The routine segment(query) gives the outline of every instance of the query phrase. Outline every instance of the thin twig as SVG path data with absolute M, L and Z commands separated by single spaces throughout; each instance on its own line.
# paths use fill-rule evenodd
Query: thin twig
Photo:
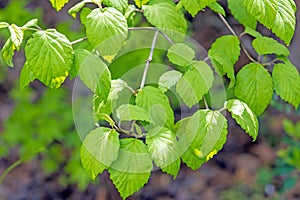
M 147 75 L 147 74 L 149 67 L 151 60 L 152 62 L 153 56 L 153 55 L 157 39 L 159 31 L 157 30 L 154 35 L 152 43 L 151 48 L 148 59 L 147 58 L 145 68 L 144 70 L 142 79 L 140 87 L 141 90 L 144 87 Z
M 71 42 L 71 45 L 74 45 L 83 41 L 87 40 L 87 37 L 82 37 L 84 38 L 81 38 L 77 40 Z
M 237 35 L 233 29 L 231 27 L 224 17 L 220 14 L 218 12 L 218 15 L 225 25 L 234 36 L 238 36 Z M 241 47 L 243 51 L 250 61 L 254 62 L 258 63 L 257 62 L 249 53 L 243 44 L 241 42 Z
M 9 166 L 3 173 L 0 178 L 0 185 L 1 185 L 4 179 L 8 174 L 10 172 L 18 166 L 24 162 L 20 159 L 18 160 Z
M 174 43 L 170 37 L 166 34 L 160 30 L 155 27 L 132 27 L 128 28 L 129 31 L 134 30 L 146 30 L 155 31 L 159 31 L 159 32 L 172 46 Z

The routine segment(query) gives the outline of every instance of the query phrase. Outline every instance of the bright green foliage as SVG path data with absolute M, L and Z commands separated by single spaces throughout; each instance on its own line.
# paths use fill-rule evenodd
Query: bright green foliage
M 113 7 L 118 10 L 124 14 L 128 5 L 128 0 L 102 0 L 102 3 L 107 6 L 112 7 Z
M 82 1 L 76 4 L 71 8 L 68 10 L 68 12 L 72 17 L 76 18 L 77 13 L 84 7 L 86 3 L 91 2 L 90 0 L 85 0 L 83 1 Z
M 176 86 L 176 90 L 177 92 L 183 100 L 185 104 L 189 107 L 191 107 L 200 101 L 203 97 L 208 91 L 211 87 L 214 79 L 213 74 L 213 72 L 210 67 L 205 62 L 201 61 L 194 61 L 191 66 L 191 67 L 183 76 L 178 82 Z
M 147 183 L 150 176 L 151 171 L 153 167 L 151 159 L 146 146 L 141 140 L 130 138 L 120 139 L 120 147 L 118 159 L 112 164 L 108 171 L 109 171 L 110 177 L 116 187 L 124 200 L 126 198 L 138 190 L 142 187 Z
M 248 105 L 255 113 L 258 116 L 262 114 L 269 104 L 273 94 L 273 86 L 272 79 L 270 75 L 266 69 L 262 65 L 255 63 L 251 63 L 242 68 L 237 75 L 236 80 L 235 95 L 241 100 L 248 104 Z
M 224 106 L 232 115 L 232 116 L 241 127 L 253 138 L 253 141 L 255 141 L 257 137 L 258 133 L 259 126 L 257 118 L 254 112 L 249 108 L 247 104 L 241 101 L 236 99 L 234 99 L 226 101 Z
M 13 64 L 13 60 L 14 52 L 16 49 L 15 45 L 14 44 L 11 40 L 10 38 L 9 38 L 4 45 L 1 51 L 1 53 L 3 60 L 7 65 L 12 67 L 14 66 Z
M 270 29 L 273 25 L 276 18 L 276 16 L 278 9 L 278 0 L 246 0 L 248 1 L 243 1 L 245 7 L 249 13 L 265 26 Z
M 0 22 L 0 29 L 5 28 L 6 28 L 10 25 L 8 23 L 4 22 Z
M 150 116 L 153 122 L 157 125 L 161 125 L 162 127 L 166 127 L 172 130 L 174 125 L 174 114 L 169 102 L 168 98 L 162 91 L 157 88 L 150 86 L 146 86 L 139 91 L 137 96 L 136 99 L 136 105 L 144 108 L 150 112 Z
M 86 86 L 89 88 L 103 100 L 106 100 L 109 94 L 111 85 L 111 76 L 107 66 L 106 65 L 100 58 L 91 53 L 90 53 L 86 50 L 77 50 L 77 53 L 75 53 L 75 64 L 76 64 L 75 68 L 79 68 L 77 74 Z M 76 60 L 77 55 L 78 59 Z
M 146 4 L 151 0 L 134 0 L 135 4 L 139 7 L 141 8 L 141 7 Z
M 251 29 L 256 29 L 257 22 L 254 16 L 251 15 L 246 9 L 243 3 L 244 0 L 228 0 L 228 7 L 230 10 L 232 14 L 240 23 L 246 27 L 253 28 Z
M 221 150 L 223 146 L 226 141 L 227 131 L 227 121 L 221 113 L 217 111 L 203 110 L 198 110 L 189 120 L 186 129 L 185 135 L 181 135 L 181 137 L 188 137 L 187 141 L 192 140 L 191 144 L 187 144 L 189 147 L 182 157 L 183 162 L 185 162 L 188 166 L 194 170 L 197 169 L 204 163 L 213 157 L 217 152 Z M 180 137 L 179 140 L 183 140 Z
M 181 0 L 185 8 L 193 17 L 201 10 L 208 6 L 212 3 L 218 1 L 216 0 Z
M 161 75 L 161 77 L 159 79 L 159 89 L 165 92 L 172 87 L 176 85 L 176 84 L 180 79 L 182 77 L 182 73 L 179 72 L 175 70 L 170 70 L 172 71 L 168 71 Z
M 97 48 L 102 56 L 113 55 L 118 52 L 127 36 L 128 29 L 127 28 L 127 23 L 126 19 L 122 14 L 122 13 L 114 8 L 110 7 L 107 7 L 103 9 L 98 8 L 93 10 L 87 17 L 85 22 L 87 38 L 93 47 Z
M 160 127 L 156 127 L 148 132 L 146 136 L 146 143 L 148 146 L 149 153 L 151 154 L 152 159 L 153 159 L 156 166 L 163 168 L 163 172 L 164 171 L 174 176 L 174 178 L 176 177 L 180 167 L 180 159 L 181 153 L 179 149 L 179 146 L 176 139 L 176 135 L 170 130 L 166 128 Z
M 281 98 L 285 100 L 291 104 L 296 108 L 297 108 L 300 102 L 300 78 L 299 73 L 296 67 L 290 62 L 286 62 L 284 63 L 276 64 L 274 67 L 272 74 L 273 78 L 274 86 L 276 92 Z
M 272 38 L 261 36 L 263 37 L 258 37 L 253 40 L 252 44 L 257 53 L 261 55 L 272 54 L 282 55 L 285 56 L 289 56 L 290 53 L 288 49 L 283 45 L 278 42 Z
M 15 46 L 17 50 L 19 50 L 23 40 L 23 30 L 22 32 L 21 28 L 14 24 L 13 24 L 8 27 L 11 34 L 11 40 L 12 42 Z
M 151 120 L 149 114 L 146 109 L 143 108 L 138 106 L 127 104 L 120 106 L 116 111 L 117 118 L 121 120 L 119 121 L 129 121 L 136 120 L 150 122 Z
M 29 83 L 33 82 L 35 78 L 34 77 L 32 71 L 31 72 L 28 66 L 27 62 L 26 62 L 23 67 L 20 74 L 20 89 L 24 89 L 25 87 L 29 85 Z
M 296 24 L 295 9 L 296 9 L 294 0 L 277 0 L 278 2 L 278 10 L 272 29 L 272 31 L 288 45 L 289 45 L 292 38 L 293 37 Z
M 255 38 L 263 36 L 258 32 L 248 27 L 246 27 L 244 31 L 246 33 L 254 37 Z
M 144 10 L 144 15 L 149 23 L 155 26 L 159 29 L 164 32 L 171 38 L 176 42 L 182 40 L 187 29 L 187 24 L 183 14 L 180 11 L 176 10 L 175 5 L 170 0 L 164 1 L 158 1 L 152 0 L 149 5 L 144 5 L 142 6 L 142 10 Z
M 168 51 L 167 56 L 170 62 L 171 62 L 174 64 L 181 66 L 186 66 L 190 64 L 194 58 L 195 57 L 195 53 L 193 49 L 186 45 L 181 43 L 177 43 L 173 45 L 168 49 Z
M 69 0 L 49 0 L 54 8 L 58 11 L 59 11 L 63 8 L 65 4 L 69 2 Z
M 227 35 L 219 38 L 212 44 L 211 48 L 208 52 L 209 58 L 210 56 L 211 61 L 217 72 L 221 75 L 225 75 L 225 74 L 230 78 L 231 82 L 229 87 L 233 87 L 235 83 L 234 66 L 234 65 L 238 60 L 240 53 L 240 43 L 238 37 L 229 35 Z
M 209 7 L 211 10 L 217 13 L 219 13 L 223 15 L 224 17 L 226 15 L 225 12 L 224 8 L 218 3 L 216 2 L 214 2 L 210 4 Z
M 86 170 L 90 177 L 94 180 L 98 174 L 103 172 L 103 170 L 107 169 L 118 157 L 120 143 L 119 145 L 119 134 L 114 130 L 109 129 L 107 128 L 101 127 L 91 131 L 86 137 L 83 142 L 81 149 L 81 160 L 83 168 Z
M 22 26 L 22 28 L 33 28 L 37 27 L 38 21 L 38 19 L 32 19 L 33 20 L 29 20 L 27 23 Z
M 26 59 L 27 59 L 29 69 L 33 72 L 34 77 L 38 79 L 42 82 L 49 87 L 54 88 L 58 88 L 64 81 L 67 76 L 72 64 L 73 60 L 73 49 L 68 39 L 62 34 L 53 29 L 49 29 L 45 31 L 39 31 L 34 33 L 31 39 L 29 39 L 25 48 Z

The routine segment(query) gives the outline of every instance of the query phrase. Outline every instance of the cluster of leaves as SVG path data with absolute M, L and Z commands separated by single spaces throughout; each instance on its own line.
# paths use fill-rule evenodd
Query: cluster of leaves
M 228 7 L 231 13 L 246 29 L 238 36 L 224 18 L 225 10 L 216 0 L 199 1 L 181 0 L 176 4 L 171 0 L 164 1 L 156 0 L 135 0 L 133 5 L 126 0 L 83 0 L 69 9 L 69 14 L 74 17 L 80 12 L 80 18 L 86 29 L 86 37 L 72 42 L 63 34 L 54 29 L 42 30 L 34 19 L 22 26 L 0 22 L 0 28 L 8 28 L 11 34 L 2 50 L 2 57 L 8 65 L 13 66 L 12 58 L 15 50 L 19 50 L 23 41 L 24 31 L 35 31 L 26 43 L 25 52 L 26 60 L 20 76 L 20 84 L 22 89 L 36 78 L 50 88 L 59 88 L 70 74 L 71 78 L 78 76 L 82 81 L 94 94 L 94 114 L 95 122 L 107 121 L 107 125 L 98 127 L 90 132 L 84 140 L 81 150 L 82 165 L 93 179 L 100 173 L 107 169 L 113 182 L 124 199 L 141 188 L 148 181 L 153 165 L 152 161 L 165 172 L 176 177 L 182 160 L 192 169 L 196 169 L 213 157 L 223 146 L 226 141 L 227 131 L 227 120 L 220 111 L 227 109 L 240 126 L 255 140 L 258 133 L 258 124 L 257 117 L 264 112 L 271 100 L 274 90 L 283 99 L 298 108 L 300 101 L 300 78 L 298 70 L 288 59 L 290 53 L 286 46 L 274 39 L 262 35 L 255 30 L 258 21 L 272 31 L 288 45 L 294 35 L 296 6 L 293 0 L 228 0 Z M 166 54 L 174 69 L 162 74 L 157 86 L 145 85 L 145 77 L 142 77 L 141 87 L 133 89 L 122 79 L 112 80 L 112 76 L 107 64 L 111 62 L 126 42 L 132 24 L 136 13 L 142 13 L 149 24 L 156 28 L 149 29 L 155 31 L 149 57 L 146 61 L 145 76 L 153 55 L 158 34 L 163 35 L 171 45 Z M 188 27 L 183 12 L 188 11 L 193 17 L 206 6 L 217 13 L 233 34 L 222 36 L 212 44 L 205 61 L 196 60 L 194 50 L 182 42 Z M 234 88 L 237 99 L 227 100 L 221 110 L 199 109 L 190 116 L 174 122 L 174 113 L 167 94 L 168 90 L 174 88 L 184 104 L 190 108 L 205 100 L 204 96 L 212 88 L 214 81 L 214 70 L 221 76 L 226 75 L 230 80 L 229 88 Z M 251 62 L 245 66 L 235 76 L 234 67 L 243 49 Z M 252 57 L 242 43 L 243 35 L 249 35 L 253 38 L 252 45 L 257 54 L 257 58 Z M 130 102 L 118 106 L 118 98 L 127 98 L 121 95 L 124 90 L 130 90 Z M 60 10 L 69 0 L 49 0 L 55 9 Z M 87 39 L 87 48 L 74 48 L 74 45 Z M 91 9 L 85 5 L 94 3 L 98 8 Z M 212 69 L 206 62 L 209 58 L 212 64 Z M 275 55 L 276 59 L 267 61 L 271 56 Z M 271 75 L 265 67 L 270 67 Z M 176 70 L 178 66 L 181 70 Z
M 0 159 L 6 158 L 13 153 L 11 149 L 17 149 L 20 163 L 25 162 L 40 154 L 42 168 L 48 175 L 53 174 L 62 169 L 59 180 L 62 185 L 77 184 L 78 188 L 82 190 L 89 184 L 90 178 L 78 163 L 81 161 L 79 155 L 81 143 L 76 131 L 74 129 L 71 105 L 68 100 L 68 92 L 63 88 L 58 91 L 48 90 L 44 91 L 40 98 L 37 93 L 30 89 L 26 89 L 22 91 L 15 89 L 10 93 L 15 103 L 15 107 L 10 117 L 4 123 L 4 130 L 0 136 Z

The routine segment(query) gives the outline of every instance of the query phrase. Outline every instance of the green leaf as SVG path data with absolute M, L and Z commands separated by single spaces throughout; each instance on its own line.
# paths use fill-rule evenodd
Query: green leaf
M 102 56 L 113 55 L 118 52 L 127 36 L 128 29 L 127 24 L 126 18 L 122 14 L 122 13 L 114 8 L 110 7 L 107 7 L 103 9 L 98 8 L 93 10 L 87 17 L 85 22 L 86 30 L 87 37 L 92 46 L 96 48 Z
M 151 86 L 147 86 L 139 90 L 139 91 L 136 98 L 136 105 L 144 108 L 150 112 L 150 116 L 152 121 L 157 125 L 159 125 L 163 127 L 166 127 L 172 130 L 174 125 L 174 114 L 172 109 L 170 105 L 168 97 L 160 90 L 157 88 Z
M 21 71 L 20 76 L 20 89 L 24 89 L 25 87 L 29 85 L 29 83 L 33 82 L 35 78 L 34 79 L 33 73 L 29 68 L 27 63 L 26 61 Z
M 211 60 L 212 64 L 216 70 L 221 76 L 227 74 L 227 76 L 230 80 L 231 81 L 229 87 L 230 88 L 234 86 L 235 82 L 234 68 L 234 64 L 237 62 L 240 55 L 240 42 L 237 36 L 227 35 L 218 38 L 212 45 L 209 51 L 208 52 L 209 57 Z
M 250 63 L 242 68 L 238 73 L 236 79 L 235 93 L 236 97 L 246 103 L 255 113 L 258 116 L 262 114 L 269 104 L 272 98 L 273 92 L 273 86 L 272 79 L 269 73 L 261 64 L 255 63 Z
M 246 33 L 256 38 L 257 37 L 261 37 L 262 35 L 258 32 L 248 27 L 246 27 L 244 31 Z
M 265 26 L 270 29 L 273 25 L 276 18 L 277 13 L 278 9 L 278 0 L 246 0 L 248 1 L 243 1 L 243 3 L 247 11 L 260 22 Z
M 272 38 L 261 36 L 263 37 L 258 37 L 253 40 L 252 44 L 255 50 L 259 55 L 274 54 L 286 56 L 289 56 L 290 54 L 289 50 L 283 45 L 278 42 Z
M 73 49 L 69 40 L 62 34 L 53 29 L 47 29 L 49 30 L 35 32 L 32 36 L 32 38 L 28 40 L 25 49 L 25 53 L 29 68 L 33 73 L 34 76 L 46 85 L 52 88 L 58 88 L 64 81 L 67 76 L 72 64 L 73 60 Z
M 223 15 L 224 16 L 226 16 L 224 8 L 218 3 L 216 2 L 214 2 L 210 4 L 209 7 L 211 10 L 217 13 L 219 13 Z
M 6 22 L 0 22 L 0 29 L 9 27 L 9 24 Z
M 286 62 L 284 63 L 276 64 L 273 69 L 272 75 L 274 84 L 274 87 L 277 94 L 283 99 L 290 103 L 297 109 L 300 102 L 300 78 L 299 73 L 296 67 L 290 62 Z
M 86 137 L 83 142 L 80 153 L 82 165 L 83 167 L 92 179 L 95 180 L 96 176 L 101 173 L 111 165 L 118 157 L 120 144 L 119 141 L 119 134 L 114 130 L 107 128 L 101 127 L 91 131 Z
M 194 58 L 195 57 L 195 53 L 193 49 L 186 45 L 182 43 L 177 43 L 173 45 L 168 49 L 168 51 L 167 56 L 170 62 L 172 62 L 172 63 L 183 67 L 190 64 Z
M 176 135 L 170 130 L 166 128 L 162 127 L 156 127 L 148 132 L 146 136 L 146 143 L 148 146 L 149 153 L 151 154 L 151 158 L 153 159 L 156 166 L 160 167 L 166 172 L 174 176 L 174 178 L 176 177 L 180 167 L 180 159 L 181 153 L 180 155 L 179 147 L 177 142 Z
M 144 5 L 148 3 L 150 0 L 134 0 L 134 3 L 140 8 Z
M 147 183 L 153 168 L 152 162 L 148 152 L 147 146 L 140 140 L 131 138 L 120 139 L 120 148 L 119 155 L 118 159 L 114 162 L 108 170 L 110 175 L 110 177 L 116 187 L 121 195 L 123 199 L 125 199 L 141 188 Z
M 191 107 L 200 101 L 203 97 L 208 92 L 212 85 L 214 79 L 213 72 L 210 67 L 205 62 L 201 61 L 194 61 L 191 67 L 183 76 L 178 82 L 176 86 L 176 90 L 179 95 L 183 100 L 185 104 L 189 107 Z
M 80 15 L 80 19 L 81 23 L 85 25 L 87 22 L 87 17 L 92 11 L 90 8 L 86 7 L 84 7 L 81 12 Z
M 68 10 L 68 13 L 74 18 L 76 18 L 77 13 L 84 7 L 86 3 L 93 2 L 90 0 L 86 0 L 82 1 L 76 4 Z
M 182 12 L 176 9 L 175 4 L 171 1 L 149 1 L 153 4 L 147 5 L 143 5 L 142 8 L 143 12 L 144 10 L 144 15 L 149 23 L 161 30 L 161 31 L 165 33 L 175 42 L 181 41 L 184 37 L 187 29 L 187 23 L 184 16 Z
M 75 60 L 76 68 L 78 68 L 78 75 L 84 84 L 95 93 L 103 100 L 106 101 L 107 98 L 109 94 L 111 86 L 111 75 L 109 70 L 105 63 L 98 57 L 88 51 L 83 49 L 80 49 L 75 51 L 75 58 L 76 60 L 76 55 L 78 58 L 78 62 Z
M 194 17 L 195 17 L 195 16 L 199 11 L 212 4 L 212 3 L 218 1 L 216 0 L 181 0 L 182 3 L 186 10 Z
M 124 14 L 128 5 L 128 0 L 102 0 L 102 3 L 107 6 L 110 7 L 112 7 L 118 10 Z
M 134 105 L 129 104 L 125 104 L 116 109 L 116 115 L 119 120 L 120 118 L 120 121 L 128 121 L 137 120 L 149 122 L 151 121 L 149 114 L 147 110 L 141 107 Z
M 36 27 L 38 23 L 38 19 L 33 19 L 29 21 L 21 27 L 25 28 L 36 28 Z
M 165 92 L 172 87 L 179 81 L 182 76 L 182 72 L 181 74 L 180 72 L 175 70 L 170 70 L 172 71 L 168 71 L 161 75 L 159 79 L 159 89 L 163 92 Z
M 248 12 L 243 3 L 243 0 L 228 0 L 228 7 L 230 10 L 230 11 L 236 20 L 240 23 L 246 27 L 249 27 L 256 30 L 257 22 L 254 15 L 253 17 L 249 12 Z
M 72 79 L 76 77 L 78 72 L 78 71 L 85 60 L 90 54 L 92 54 L 91 52 L 85 49 L 76 49 L 74 52 L 74 58 L 72 67 L 70 71 L 70 76 Z
M 272 32 L 274 33 L 280 38 L 288 45 L 289 45 L 292 38 L 294 34 L 296 25 L 295 7 L 294 7 L 296 3 L 290 0 L 277 0 L 278 2 L 278 9 L 274 23 L 272 28 Z
M 58 11 L 59 11 L 63 8 L 65 4 L 69 2 L 69 0 L 49 0 L 51 3 L 53 7 L 54 8 Z
M 24 37 L 23 30 L 22 32 L 21 28 L 14 24 L 12 24 L 8 27 L 11 34 L 11 40 L 15 46 L 18 51 L 19 51 L 21 45 L 23 40 L 23 35 Z
M 9 38 L 4 45 L 1 51 L 1 53 L 3 60 L 7 66 L 13 67 L 14 66 L 13 64 L 13 60 L 14 52 L 16 49 L 16 48 L 14 44 L 11 40 L 11 38 Z
M 221 150 L 226 141 L 227 131 L 227 121 L 225 117 L 218 111 L 204 110 L 200 110 L 193 114 L 188 123 L 186 127 L 186 132 L 185 137 L 189 137 L 189 140 L 192 139 L 192 142 L 185 153 L 183 154 L 182 159 L 187 165 L 189 167 L 194 170 L 198 169 L 201 165 L 211 159 L 217 152 Z M 178 139 L 181 140 L 181 138 Z
M 241 127 L 253 138 L 253 141 L 255 141 L 257 137 L 258 133 L 259 126 L 257 118 L 254 112 L 249 108 L 247 104 L 241 101 L 236 99 L 232 99 L 225 102 L 224 106 L 232 115 L 232 116 Z
M 134 18 L 136 15 L 136 7 L 133 5 L 129 5 L 126 9 L 124 15 L 125 19 L 126 18 L 128 26 L 131 27 L 132 27 L 134 22 Z

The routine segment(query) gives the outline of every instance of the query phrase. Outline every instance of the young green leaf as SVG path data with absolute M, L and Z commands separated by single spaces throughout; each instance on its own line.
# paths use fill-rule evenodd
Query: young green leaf
M 211 3 L 208 7 L 213 11 L 217 13 L 219 13 L 223 15 L 224 16 L 226 16 L 224 8 L 217 2 L 212 2 L 214 3 Z
M 276 64 L 274 67 L 272 74 L 274 85 L 275 90 L 278 95 L 283 99 L 290 103 L 297 109 L 298 106 L 300 102 L 300 78 L 299 73 L 296 67 L 290 62 L 286 62 L 284 63 Z
M 80 78 L 85 85 L 95 93 L 103 100 L 106 101 L 107 98 L 109 94 L 111 86 L 111 75 L 109 70 L 105 63 L 98 57 L 95 55 L 84 49 L 80 49 L 75 52 L 75 56 L 78 56 L 78 62 L 77 62 L 75 57 L 75 64 L 81 66 L 77 66 L 75 67 L 79 69 L 77 73 Z M 82 53 L 80 56 L 80 52 Z
M 84 0 L 76 4 L 68 10 L 68 13 L 74 18 L 76 18 L 77 13 L 84 7 L 86 3 L 93 2 L 90 0 Z
M 148 3 L 150 0 L 134 0 L 135 4 L 140 8 L 144 5 Z
M 33 19 L 29 21 L 21 27 L 25 28 L 36 28 L 36 27 L 38 23 L 38 19 Z
M 180 72 L 175 70 L 170 70 L 172 71 L 168 71 L 161 75 L 161 77 L 159 79 L 159 89 L 163 92 L 165 92 L 172 87 L 179 81 L 182 76 L 182 72 L 181 74 Z
M 173 45 L 168 49 L 168 51 L 167 56 L 170 62 L 172 62 L 172 63 L 183 67 L 188 65 L 191 63 L 195 56 L 195 52 L 193 49 L 186 45 L 182 43 L 177 43 Z
M 203 97 L 208 92 L 211 87 L 213 83 L 214 78 L 212 69 L 205 62 L 201 61 L 194 61 L 191 66 L 191 69 L 188 70 L 178 82 L 176 86 L 176 90 L 179 95 L 187 106 L 191 107 L 200 101 Z
M 260 34 L 260 33 L 255 30 L 251 29 L 253 28 L 246 27 L 244 31 L 246 33 L 250 35 L 255 38 L 263 36 Z
M 187 29 L 187 25 L 186 21 L 182 12 L 176 9 L 175 4 L 171 1 L 167 0 L 169 1 L 150 1 L 151 4 L 142 6 L 142 10 L 144 11 L 144 15 L 149 23 L 153 25 L 165 33 L 172 39 L 176 42 L 180 41 L 183 39 Z
M 28 40 L 25 49 L 25 53 L 29 68 L 33 72 L 34 76 L 46 85 L 52 88 L 58 88 L 64 81 L 67 76 L 72 64 L 73 60 L 73 49 L 69 40 L 62 34 L 53 29 L 47 29 L 49 30 L 35 32 L 32 36 L 32 38 Z
M 124 14 L 126 10 L 126 9 L 128 6 L 128 0 L 102 0 L 102 3 L 107 6 L 110 7 L 112 7 L 118 10 L 122 13 Z
M 13 60 L 14 52 L 16 49 L 15 45 L 14 44 L 11 40 L 11 38 L 9 38 L 4 45 L 1 51 L 1 55 L 5 64 L 11 67 L 15 66 L 13 64 Z
M 168 97 L 160 90 L 157 88 L 151 86 L 147 86 L 140 89 L 138 93 L 136 99 L 136 105 L 144 108 L 150 112 L 150 116 L 152 121 L 158 125 L 163 126 L 161 127 L 166 127 L 172 130 L 174 125 L 174 114 L 172 109 L 170 105 Z
M 120 147 L 118 159 L 114 162 L 108 170 L 110 175 L 110 177 L 116 187 L 121 195 L 123 199 L 125 199 L 141 188 L 147 183 L 153 168 L 152 162 L 146 145 L 140 140 L 131 138 L 120 139 Z
M 128 121 L 137 120 L 149 122 L 151 121 L 149 114 L 147 110 L 141 107 L 134 105 L 129 104 L 125 104 L 116 109 L 116 115 L 119 120 L 120 118 L 120 121 Z
M 235 85 L 234 64 L 237 62 L 240 55 L 240 42 L 237 36 L 227 35 L 226 35 L 217 39 L 212 45 L 209 51 L 208 52 L 209 58 L 210 58 L 213 65 L 216 70 L 221 76 L 227 74 L 228 78 L 230 78 L 231 81 L 229 87 L 230 88 Z
M 18 51 L 19 51 L 21 45 L 23 40 L 23 35 L 24 37 L 23 30 L 22 32 L 21 28 L 14 24 L 12 24 L 8 27 L 11 35 L 11 40 L 15 46 Z
M 295 31 L 296 21 L 295 11 L 294 8 L 295 2 L 290 0 L 277 0 L 278 2 L 278 9 L 274 23 L 272 28 L 272 32 L 274 33 L 280 38 L 288 45 L 289 45 Z
M 218 1 L 216 0 L 181 0 L 182 3 L 186 10 L 187 10 L 194 18 L 196 14 L 201 10 L 210 5 L 211 5 L 211 3 Z
M 194 113 L 188 122 L 186 129 L 184 137 L 188 137 L 192 138 L 192 142 L 185 153 L 183 154 L 182 159 L 187 165 L 189 167 L 194 170 L 198 169 L 201 165 L 211 159 L 217 152 L 221 150 L 223 146 L 226 141 L 227 131 L 227 121 L 225 117 L 218 111 L 204 110 L 200 110 Z M 180 137 L 179 140 L 183 140 Z
M 69 2 L 69 0 L 49 0 L 51 3 L 54 9 L 55 7 L 56 11 L 60 11 L 64 6 L 65 4 Z
M 9 24 L 6 22 L 0 22 L 0 29 L 9 27 Z
M 283 45 L 278 42 L 272 38 L 271 38 L 263 36 L 262 37 L 258 37 L 253 40 L 252 44 L 257 53 L 261 55 L 272 54 L 282 55 L 285 56 L 289 56 L 290 54 L 289 50 Z
M 85 25 L 87 22 L 87 17 L 92 11 L 90 8 L 86 7 L 84 7 L 81 12 L 80 15 L 80 19 L 81 23 Z
M 247 11 L 260 22 L 265 26 L 270 29 L 273 25 L 276 18 L 277 13 L 278 9 L 278 0 L 246 0 L 248 1 L 243 1 L 243 3 Z
M 96 48 L 102 56 L 114 55 L 118 52 L 127 36 L 128 29 L 127 24 L 126 18 L 122 14 L 122 13 L 114 8 L 110 7 L 107 7 L 103 9 L 98 8 L 93 10 L 87 17 L 85 22 L 86 30 L 87 37 L 92 46 Z
M 156 166 L 160 167 L 166 171 L 167 173 L 173 175 L 175 178 L 180 168 L 180 158 L 181 154 L 180 153 L 179 148 L 175 134 L 170 130 L 166 128 L 162 127 L 156 127 L 148 132 L 146 136 L 146 143 L 148 147 L 149 153 L 151 154 L 151 158 L 153 159 Z
M 235 19 L 239 22 L 246 27 L 249 27 L 253 29 L 256 29 L 257 22 L 254 16 L 251 15 L 246 9 L 243 3 L 243 0 L 228 0 L 228 7 L 230 10 Z
M 136 7 L 133 5 L 128 5 L 125 11 L 124 16 L 126 18 L 128 26 L 131 27 L 133 26 L 134 18 L 136 15 Z
M 83 167 L 86 170 L 90 177 L 94 180 L 99 173 L 101 173 L 111 165 L 118 157 L 120 144 L 119 141 L 119 134 L 114 130 L 109 129 L 107 128 L 101 127 L 91 131 L 84 140 L 82 145 L 80 154 Z
M 257 137 L 258 133 L 259 126 L 257 118 L 254 112 L 249 108 L 247 104 L 241 101 L 236 99 L 232 99 L 225 102 L 224 106 L 232 115 L 232 116 L 241 127 L 253 138 L 253 141 L 255 141 Z
M 236 97 L 246 103 L 255 113 L 258 116 L 263 113 L 269 104 L 272 98 L 273 92 L 273 86 L 272 79 L 268 71 L 261 65 L 257 63 L 250 63 L 242 68 L 238 73 L 236 79 L 235 93 Z
M 31 72 L 29 68 L 27 63 L 26 61 L 21 71 L 20 76 L 20 89 L 24 89 L 25 87 L 29 85 L 29 83 L 33 82 L 35 78 L 34 77 L 32 71 Z

